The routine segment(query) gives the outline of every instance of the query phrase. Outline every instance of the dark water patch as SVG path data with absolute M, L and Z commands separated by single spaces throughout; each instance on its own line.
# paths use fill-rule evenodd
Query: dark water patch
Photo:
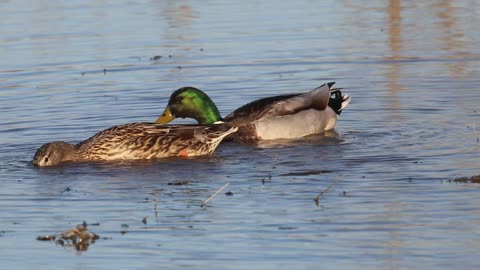
M 289 226 L 279 226 L 278 229 L 281 230 L 293 230 L 297 229 L 297 227 Z
M 0 230 L 0 237 L 2 237 L 8 234 L 13 234 L 16 232 L 13 230 Z
M 179 181 L 168 182 L 167 185 L 188 185 L 190 182 L 186 180 L 177 180 Z
M 305 171 L 301 171 L 291 172 L 283 174 L 280 174 L 280 176 L 300 176 L 317 175 L 329 173 L 333 173 L 336 171 L 328 170 L 307 170 Z
M 357 157 L 353 157 L 345 159 L 346 162 L 352 165 L 356 165 L 366 163 L 388 163 L 393 162 L 418 163 L 420 162 L 417 158 L 413 157 L 409 158 L 409 157 L 394 155 L 377 154 L 377 155 L 373 154 L 369 154 L 371 155 Z

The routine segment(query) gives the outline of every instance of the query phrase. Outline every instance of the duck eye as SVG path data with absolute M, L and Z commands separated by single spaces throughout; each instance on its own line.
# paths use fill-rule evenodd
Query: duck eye
M 175 103 L 179 103 L 177 104 L 182 103 L 180 102 L 184 99 L 182 98 L 184 97 L 180 96 L 175 99 Z
M 47 157 L 45 157 L 44 161 L 46 164 L 49 160 L 49 158 Z

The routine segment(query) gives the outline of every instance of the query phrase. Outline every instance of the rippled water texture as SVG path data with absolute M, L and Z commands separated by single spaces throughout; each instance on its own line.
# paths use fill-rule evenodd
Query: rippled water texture
M 475 1 L 376 1 L 131 1 L 2 1 L 0 7 L 0 259 L 3 269 L 413 269 L 479 269 L 480 211 L 479 184 L 450 182 L 453 178 L 480 174 L 478 134 L 479 116 L 480 57 L 479 6 Z M 223 143 L 214 156 L 190 160 L 176 159 L 162 161 L 72 164 L 48 169 L 37 169 L 29 163 L 36 149 L 45 142 L 59 140 L 78 142 L 111 125 L 137 121 L 153 121 L 162 111 L 172 90 L 190 84 L 208 92 L 224 115 L 254 98 L 307 90 L 333 80 L 353 99 L 342 115 L 334 133 L 292 142 L 263 143 L 257 146 Z M 84 221 L 101 237 L 85 251 L 76 251 L 74 247 L 36 240 L 37 236 L 70 230 Z M 227 182 L 229 186 L 201 209 L 201 203 Z M 313 199 L 329 187 L 316 205 Z M 183 181 L 185 185 L 168 185 Z

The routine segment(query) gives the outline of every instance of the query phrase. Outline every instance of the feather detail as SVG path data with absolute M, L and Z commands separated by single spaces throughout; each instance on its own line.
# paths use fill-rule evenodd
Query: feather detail
M 334 128 L 338 119 L 340 113 L 348 104 L 351 98 L 347 95 L 342 95 L 340 89 L 332 88 L 335 84 L 332 82 L 320 86 L 307 93 L 284 95 L 260 99 L 244 105 L 225 117 L 225 122 L 231 125 L 239 127 L 239 131 L 229 137 L 236 141 L 245 141 L 247 142 L 259 140 L 288 139 L 298 138 L 312 134 L 323 132 Z M 333 102 L 335 106 L 330 106 L 329 102 Z
M 268 139 L 297 138 L 316 133 L 320 133 L 334 128 L 340 114 L 350 102 L 350 97 L 339 90 L 342 88 L 333 88 L 335 82 L 329 82 L 306 93 L 296 93 L 262 98 L 243 105 L 222 119 L 215 104 L 203 91 L 193 87 L 180 88 L 171 95 L 169 103 L 162 116 L 157 119 L 157 123 L 167 123 L 178 117 L 195 119 L 202 124 L 223 122 L 229 125 L 238 127 L 238 131 L 227 138 L 232 140 L 249 142 Z M 196 100 L 203 101 L 197 104 Z
M 98 133 L 86 140 L 74 145 L 61 142 L 55 142 L 46 144 L 39 149 L 34 156 L 33 163 L 39 166 L 51 166 L 69 160 L 77 161 L 86 160 L 125 160 L 163 158 L 175 156 L 197 156 L 211 154 L 225 137 L 239 129 L 225 124 L 211 125 L 163 125 L 151 123 L 131 123 L 112 127 Z

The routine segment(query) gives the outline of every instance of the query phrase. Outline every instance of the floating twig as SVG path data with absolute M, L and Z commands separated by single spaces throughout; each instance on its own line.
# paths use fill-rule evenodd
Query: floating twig
M 477 143 L 479 143 L 480 141 L 480 136 L 475 127 L 474 125 L 473 127 L 472 127 L 475 134 L 477 138 L 475 139 L 477 139 Z
M 158 220 L 158 200 L 156 197 L 154 200 L 154 211 L 156 220 Z
M 316 205 L 319 206 L 319 201 L 321 196 L 324 194 L 330 189 L 337 183 L 337 180 L 336 180 L 331 184 L 324 190 L 317 195 L 314 200 Z
M 208 202 L 212 199 L 217 195 L 230 184 L 228 183 L 227 183 L 224 185 L 213 194 L 205 200 L 203 202 L 201 205 L 202 208 L 206 206 Z

